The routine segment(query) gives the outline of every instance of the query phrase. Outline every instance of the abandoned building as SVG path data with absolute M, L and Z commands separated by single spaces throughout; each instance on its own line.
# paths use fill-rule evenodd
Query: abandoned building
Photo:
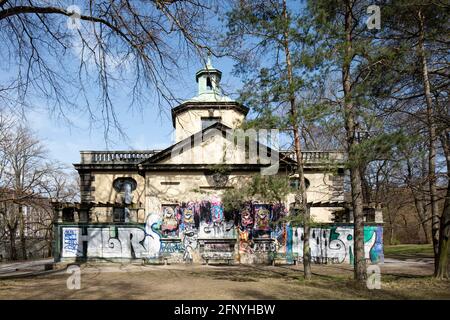
M 271 263 L 278 259 L 288 264 L 301 260 L 303 249 L 303 229 L 278 220 L 294 211 L 296 181 L 294 153 L 290 151 L 279 151 L 256 141 L 257 159 L 249 157 L 251 143 L 236 144 L 235 136 L 229 134 L 239 127 L 249 111 L 247 107 L 225 96 L 220 89 L 221 71 L 208 64 L 195 74 L 199 94 L 172 109 L 172 120 L 175 131 L 175 144 L 163 150 L 129 151 L 81 151 L 81 162 L 74 165 L 80 176 L 81 199 L 79 203 L 54 203 L 56 218 L 54 254 L 56 260 L 98 259 L 119 260 L 141 259 L 150 263 L 180 263 L 184 262 L 207 263 L 212 261 L 238 263 Z M 320 263 L 353 263 L 353 231 L 351 210 L 344 200 L 345 153 L 338 151 L 305 151 L 303 155 L 308 199 L 311 214 L 316 224 L 311 230 L 311 250 L 313 261 Z M 274 166 L 277 174 L 289 177 L 292 181 L 292 192 L 283 203 L 264 203 L 254 198 L 238 212 L 226 212 L 221 201 L 223 191 L 245 182 L 253 176 Z M 383 231 L 380 211 L 368 208 L 364 233 L 366 258 L 374 264 L 383 260 Z M 225 163 L 226 170 L 216 169 Z M 250 142 L 256 138 L 248 136 Z

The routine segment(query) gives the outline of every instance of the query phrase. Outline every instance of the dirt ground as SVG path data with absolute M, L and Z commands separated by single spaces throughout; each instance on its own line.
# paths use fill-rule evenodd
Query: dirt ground
M 313 265 L 313 280 L 305 282 L 302 278 L 302 266 L 257 266 L 237 265 L 233 266 L 177 265 L 159 266 L 104 263 L 87 263 L 81 265 L 81 290 L 68 290 L 66 282 L 70 275 L 63 270 L 55 273 L 25 278 L 0 280 L 0 299 L 181 299 L 201 300 L 210 299 L 450 299 L 450 281 L 439 282 L 432 279 L 432 262 L 426 259 L 397 260 L 388 258 L 381 266 L 381 289 L 370 290 L 356 286 L 351 280 L 353 273 L 350 265 Z

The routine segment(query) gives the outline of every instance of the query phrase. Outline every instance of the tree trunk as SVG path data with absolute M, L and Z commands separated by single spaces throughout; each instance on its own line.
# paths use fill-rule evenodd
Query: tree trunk
M 391 223 L 390 228 L 390 235 L 389 244 L 392 245 L 394 244 L 394 227 Z
M 12 260 L 16 260 L 18 259 L 17 255 L 16 244 L 16 238 L 17 226 L 17 222 L 13 225 L 15 226 L 8 225 L 9 238 L 10 246 L 10 259 Z
M 435 273 L 438 264 L 439 246 L 439 232 L 440 224 L 438 210 L 436 180 L 436 130 L 435 126 L 433 105 L 431 95 L 431 91 L 428 73 L 428 68 L 424 44 L 425 38 L 424 16 L 420 9 L 418 12 L 419 22 L 419 53 L 422 65 L 422 77 L 423 81 L 425 98 L 427 107 L 427 117 L 429 141 L 428 167 L 429 171 L 429 184 L 432 220 L 432 239 L 434 251 L 435 263 Z
M 304 277 L 307 280 L 311 279 L 311 254 L 309 240 L 310 229 L 309 225 L 310 215 L 310 211 L 307 202 L 306 188 L 304 175 L 302 151 L 300 142 L 299 129 L 299 122 L 295 94 L 291 57 L 289 46 L 289 34 L 288 30 L 289 24 L 287 13 L 287 8 L 286 1 L 283 0 L 283 18 L 286 25 L 283 37 L 283 43 L 285 54 L 287 72 L 289 89 L 289 96 L 290 110 L 292 118 L 292 127 L 294 138 L 294 145 L 297 164 L 298 183 L 299 187 L 296 197 L 296 207 L 300 207 L 300 214 L 303 214 L 304 239 L 303 240 L 303 255 Z
M 442 215 L 440 219 L 439 248 L 437 261 L 437 265 L 435 268 L 435 277 L 439 279 L 449 279 L 448 268 L 448 260 L 449 252 L 450 244 L 449 246 L 450 234 L 450 180 L 448 184 L 445 201 L 444 208 Z
M 389 205 L 387 205 L 386 208 L 386 213 L 388 217 L 388 221 L 385 222 L 389 224 L 389 229 L 388 227 L 389 233 L 389 245 L 393 245 L 394 241 L 394 222 L 392 215 L 391 210 L 389 207 Z
M 448 269 L 448 259 L 450 244 L 449 246 L 450 234 L 450 131 L 446 131 L 442 138 L 442 143 L 446 159 L 447 171 L 448 179 L 447 186 L 447 190 L 445 199 L 443 211 L 440 219 L 439 248 L 438 254 L 437 265 L 435 268 L 435 278 L 442 279 L 449 278 Z
M 357 142 L 355 135 L 356 128 L 355 123 L 355 115 L 351 87 L 351 62 L 353 58 L 352 37 L 353 22 L 352 14 L 353 0 L 347 0 L 345 3 L 346 7 L 345 16 L 345 32 L 346 36 L 345 45 L 345 51 L 342 72 L 342 77 L 344 96 L 344 114 L 346 134 L 347 148 L 350 166 L 351 193 L 354 216 L 354 278 L 361 282 L 366 280 L 367 276 L 366 264 L 364 250 L 364 226 L 362 185 L 362 181 L 360 173 L 359 162 L 355 153 L 355 149 Z
M 25 218 L 23 210 L 23 206 L 20 204 L 19 203 L 18 208 L 20 222 L 20 226 L 19 230 L 20 236 L 21 249 L 22 259 L 27 260 L 27 256 L 26 239 L 25 231 L 26 225 Z
M 426 200 L 424 196 L 426 192 L 422 187 L 422 182 L 419 182 L 418 186 L 419 190 L 416 190 L 416 185 L 413 181 L 413 170 L 412 165 L 410 159 L 407 159 L 406 166 L 407 164 L 407 185 L 410 190 L 413 197 L 415 206 L 419 221 L 421 227 L 424 234 L 425 239 L 425 243 L 429 243 L 429 237 L 428 226 L 427 222 L 428 220 L 426 204 Z M 422 177 L 427 177 L 426 166 L 426 161 L 425 157 L 422 157 Z
M 425 202 L 421 199 L 419 199 L 419 195 L 417 195 L 414 191 L 412 192 L 416 209 L 416 210 L 418 214 L 420 225 L 424 235 L 425 241 L 425 243 L 429 243 L 428 229 L 427 220 L 426 207 Z
M 48 245 L 47 248 L 47 257 L 51 257 L 53 254 L 53 242 L 54 238 L 53 231 L 53 222 L 50 226 L 50 228 L 46 230 L 46 237 Z

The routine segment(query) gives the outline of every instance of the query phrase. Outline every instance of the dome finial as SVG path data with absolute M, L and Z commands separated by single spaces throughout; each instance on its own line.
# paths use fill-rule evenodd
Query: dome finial
M 207 61 L 206 68 L 209 69 L 213 69 L 213 67 L 211 61 L 211 54 L 209 51 L 207 54 Z

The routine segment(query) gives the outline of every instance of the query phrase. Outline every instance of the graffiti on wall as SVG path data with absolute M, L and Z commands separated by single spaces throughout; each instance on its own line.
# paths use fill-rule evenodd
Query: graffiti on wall
M 314 263 L 348 263 L 352 264 L 354 261 L 354 247 L 353 242 L 354 238 L 352 226 L 329 226 L 310 229 L 310 242 L 311 258 Z M 365 258 L 373 263 L 381 262 L 384 260 L 383 251 L 382 226 L 364 226 L 364 240 Z M 303 256 L 303 240 L 304 234 L 303 227 L 294 227 L 286 226 L 286 244 L 278 244 L 276 254 L 286 255 L 287 260 L 296 259 L 301 260 Z
M 159 215 L 151 214 L 147 218 L 144 228 L 137 226 L 117 226 L 113 225 L 106 227 L 85 227 L 84 229 L 86 234 L 83 234 L 83 228 L 77 227 L 62 227 L 62 240 L 63 244 L 62 253 L 62 257 L 83 257 L 83 243 L 87 244 L 86 252 L 88 257 L 99 258 L 114 258 L 118 257 L 125 258 L 134 258 L 157 257 L 160 250 L 160 236 L 158 232 L 160 221 Z
M 82 255 L 82 243 L 79 243 L 81 239 L 79 234 L 80 230 L 77 228 L 66 228 L 63 230 L 62 239 L 62 254 L 67 257 L 76 257 Z
M 287 210 L 280 204 L 270 205 L 247 202 L 239 212 L 226 213 L 220 201 L 214 199 L 210 201 L 190 202 L 174 205 L 162 205 L 161 214 L 149 214 L 143 225 L 77 226 L 61 226 L 61 257 L 66 258 L 82 257 L 103 258 L 140 258 L 151 259 L 178 256 L 181 261 L 192 262 L 202 256 L 234 258 L 234 245 L 237 241 L 238 260 L 246 261 L 254 260 L 244 258 L 256 255 L 269 258 L 277 256 L 286 258 L 287 263 L 302 259 L 304 231 L 302 227 L 293 227 L 279 220 L 287 215 Z M 353 227 L 345 224 L 310 228 L 310 244 L 312 261 L 316 263 L 354 263 L 353 233 Z M 366 258 L 374 263 L 383 261 L 383 228 L 379 226 L 364 226 L 364 241 Z
M 184 250 L 183 244 L 179 240 L 178 242 L 166 241 L 162 239 L 161 240 L 160 253 L 163 254 L 171 254 L 183 252 Z
M 202 252 L 202 257 L 207 260 L 212 259 L 216 259 L 229 260 L 234 259 L 234 243 L 232 244 L 225 242 L 221 243 L 205 243 Z
M 179 226 L 180 216 L 177 206 L 169 205 L 164 205 L 166 206 L 162 206 L 162 216 L 161 231 L 162 235 L 168 237 L 172 236 L 173 237 L 178 235 L 178 230 Z

